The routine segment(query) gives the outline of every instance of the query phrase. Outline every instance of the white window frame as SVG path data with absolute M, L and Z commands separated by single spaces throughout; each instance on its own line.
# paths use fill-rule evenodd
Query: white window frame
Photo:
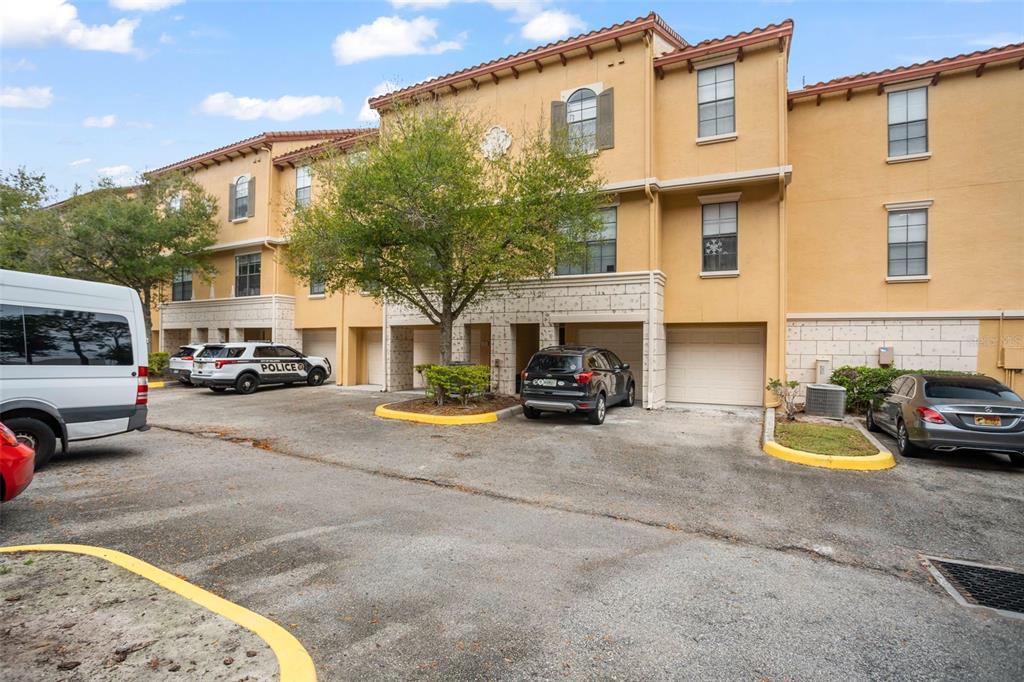
M 930 101 L 930 79 L 919 79 L 885 86 L 886 101 L 885 114 L 886 124 L 885 128 L 886 162 L 892 164 L 926 160 L 931 158 Z M 925 116 L 923 120 L 925 125 L 925 151 L 892 156 L 890 153 L 889 129 L 893 125 L 899 125 L 890 123 L 889 118 L 891 95 L 902 92 L 923 89 L 925 94 Z
M 232 222 L 236 223 L 248 220 L 248 213 L 250 197 L 249 196 L 249 184 L 251 177 L 248 173 L 237 177 L 233 181 L 235 193 L 233 210 L 235 216 Z M 238 193 L 240 184 L 245 188 L 246 210 L 239 216 L 238 207 L 238 201 L 240 197 Z
M 738 127 L 736 105 L 736 62 L 735 55 L 728 55 L 720 59 L 709 60 L 705 62 L 693 65 L 696 76 L 697 136 L 696 144 L 701 145 L 736 140 Z M 732 97 L 718 99 L 708 102 L 700 102 L 700 72 L 719 68 L 727 65 L 732 67 Z M 732 99 L 732 111 L 733 129 L 729 131 L 707 135 L 701 135 L 701 123 L 700 108 L 702 104 L 716 104 L 716 114 L 718 102 L 723 102 Z M 719 117 L 715 117 L 716 122 Z
M 916 201 L 902 202 L 891 202 L 884 205 L 886 212 L 886 219 L 885 228 L 886 236 L 885 245 L 886 282 L 894 284 L 903 283 L 917 283 L 930 281 L 931 261 L 928 252 L 930 239 L 929 235 L 931 222 L 931 207 L 935 201 L 929 199 Z M 896 212 L 905 212 L 922 210 L 926 213 L 925 232 L 925 260 L 926 270 L 925 274 L 909 275 L 889 275 L 890 264 L 889 249 L 890 245 L 889 238 L 889 214 Z
M 304 164 L 295 167 L 296 176 L 295 197 L 296 206 L 308 206 L 311 200 L 312 179 L 311 168 L 310 164 Z M 308 190 L 304 204 L 300 199 L 299 191 L 302 189 Z M 300 171 L 305 171 L 305 176 L 307 184 L 303 185 L 299 185 L 300 179 Z
M 703 279 L 710 279 L 738 277 L 740 273 L 739 266 L 739 205 L 742 192 L 734 192 L 697 196 L 701 208 L 700 215 L 700 269 L 699 276 Z M 704 270 L 704 238 L 704 207 L 717 204 L 736 204 L 736 268 L 729 270 Z

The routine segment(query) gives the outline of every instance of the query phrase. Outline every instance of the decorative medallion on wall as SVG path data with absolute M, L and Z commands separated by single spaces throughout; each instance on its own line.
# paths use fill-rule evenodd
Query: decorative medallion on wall
M 492 161 L 502 157 L 509 149 L 512 143 L 512 136 L 503 128 L 499 126 L 492 126 L 485 134 L 480 144 L 480 148 L 485 158 Z

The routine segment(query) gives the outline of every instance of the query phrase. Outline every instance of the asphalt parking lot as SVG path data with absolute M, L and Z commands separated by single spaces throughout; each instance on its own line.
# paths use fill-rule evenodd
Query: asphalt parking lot
M 378 420 L 371 411 L 385 396 L 351 393 L 327 386 L 269 389 L 247 396 L 177 388 L 153 391 L 149 432 L 84 443 L 39 474 L 25 495 L 2 508 L 2 543 L 77 542 L 120 548 L 284 624 L 307 646 L 323 678 L 491 678 L 770 679 L 1021 679 L 1024 675 L 1024 623 L 962 608 L 933 583 L 918 561 L 921 553 L 1024 567 L 1024 473 L 996 456 L 945 455 L 905 461 L 886 473 L 822 471 L 771 459 L 758 450 L 759 413 L 741 408 L 674 410 L 611 409 L 605 426 L 593 427 L 571 417 L 517 418 L 476 427 L 439 427 Z

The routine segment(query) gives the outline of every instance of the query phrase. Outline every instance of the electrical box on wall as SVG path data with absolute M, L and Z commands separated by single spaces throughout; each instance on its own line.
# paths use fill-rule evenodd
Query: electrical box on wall
M 815 382 L 819 384 L 829 384 L 832 371 L 832 363 L 830 359 L 819 359 L 821 358 L 815 360 Z
M 1018 370 L 1024 369 L 1024 347 L 1002 347 L 1000 366 L 1005 369 Z
M 878 351 L 878 364 L 883 367 L 892 366 L 894 363 L 894 348 L 891 346 L 881 346 Z

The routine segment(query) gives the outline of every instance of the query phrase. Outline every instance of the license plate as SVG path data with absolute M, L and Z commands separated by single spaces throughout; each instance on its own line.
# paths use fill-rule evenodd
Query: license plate
M 975 425 L 982 426 L 1001 426 L 1001 419 L 997 416 L 990 416 L 976 415 L 974 419 Z
M 557 380 L 553 379 L 535 379 L 533 384 L 548 387 L 553 387 L 557 385 Z

